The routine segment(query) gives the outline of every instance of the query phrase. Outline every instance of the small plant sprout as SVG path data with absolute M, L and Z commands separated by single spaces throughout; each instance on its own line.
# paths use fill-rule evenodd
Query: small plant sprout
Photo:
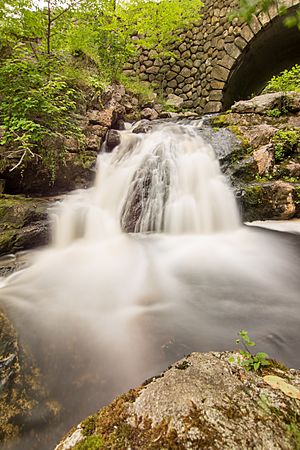
M 249 336 L 247 331 L 242 330 L 237 334 L 241 337 L 235 340 L 237 345 L 242 344 L 243 349 L 238 349 L 239 353 L 242 357 L 238 357 L 238 363 L 247 370 L 252 370 L 257 371 L 262 369 L 262 368 L 270 365 L 270 362 L 268 354 L 261 352 L 255 353 L 251 352 L 250 347 L 256 346 L 256 343 L 251 340 Z M 234 363 L 234 358 L 230 358 L 229 361 Z

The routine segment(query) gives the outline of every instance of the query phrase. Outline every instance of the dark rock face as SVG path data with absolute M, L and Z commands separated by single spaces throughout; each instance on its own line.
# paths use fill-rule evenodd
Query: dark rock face
M 299 425 L 300 401 L 272 388 L 261 373 L 245 371 L 238 362 L 238 354 L 230 353 L 194 353 L 171 366 L 166 372 L 118 398 L 112 403 L 84 421 L 56 446 L 56 450 L 83 448 L 87 448 L 94 442 L 100 448 L 122 450 L 127 448 L 138 449 L 209 449 L 214 450 L 281 449 L 291 450 L 296 448 L 297 436 L 292 430 Z M 299 371 L 278 368 L 274 365 L 268 369 L 268 374 L 283 377 L 300 396 L 300 375 Z
M 111 152 L 114 148 L 120 144 L 120 135 L 118 131 L 116 130 L 109 130 L 107 134 L 105 143 L 106 143 L 105 149 L 107 152 Z
M 276 93 L 259 96 L 247 101 L 241 101 L 232 106 L 232 112 L 212 118 L 213 127 L 224 127 L 234 133 L 240 142 L 240 147 L 221 160 L 223 169 L 229 178 L 238 195 L 242 213 L 243 219 L 248 221 L 273 219 L 283 220 L 300 217 L 300 115 L 300 93 L 289 92 L 291 93 Z
M 18 196 L 0 195 L 0 255 L 27 249 L 46 244 L 49 240 L 49 225 L 47 209 L 50 205 L 50 200 L 26 198 L 22 196 Z

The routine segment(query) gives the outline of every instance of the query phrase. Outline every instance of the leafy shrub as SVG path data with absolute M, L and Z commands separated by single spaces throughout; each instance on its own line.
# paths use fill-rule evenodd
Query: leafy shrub
M 252 370 L 257 371 L 265 367 L 270 365 L 269 357 L 265 352 L 252 353 L 249 348 L 256 346 L 256 343 L 251 340 L 249 336 L 247 331 L 242 330 L 238 333 L 240 338 L 236 340 L 236 344 L 243 344 L 244 350 L 239 348 L 239 353 L 243 358 L 238 358 L 238 363 L 242 365 L 247 371 Z M 230 358 L 229 361 L 234 363 L 234 358 Z
M 291 129 L 287 130 L 280 130 L 276 132 L 272 140 L 274 144 L 275 150 L 275 161 L 279 162 L 293 153 L 297 148 L 300 142 L 300 135 L 299 130 L 295 129 Z
M 75 110 L 78 97 L 76 90 L 68 85 L 68 80 L 56 71 L 56 61 L 40 58 L 36 60 L 20 53 L 16 56 L 4 60 L 0 68 L 0 123 L 3 129 L 3 134 L 0 144 L 10 146 L 12 150 L 12 155 L 19 158 L 19 162 L 13 169 L 22 164 L 27 160 L 34 157 L 40 159 L 51 173 L 52 181 L 54 181 L 56 161 L 64 155 L 55 155 L 55 148 L 48 149 L 44 142 L 61 140 L 65 137 L 76 136 L 79 140 L 81 136 L 80 130 L 71 117 Z
M 264 92 L 279 92 L 296 91 L 300 92 L 300 65 L 297 64 L 289 70 L 284 70 L 280 75 L 272 77 L 272 78 L 265 87 Z

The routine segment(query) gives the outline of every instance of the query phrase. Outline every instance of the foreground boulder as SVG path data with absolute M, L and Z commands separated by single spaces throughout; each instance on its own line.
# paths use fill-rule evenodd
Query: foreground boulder
M 256 372 L 246 372 L 239 364 L 237 354 L 223 353 L 194 353 L 176 363 L 160 376 L 153 378 L 137 389 L 132 390 L 117 399 L 112 403 L 84 421 L 60 442 L 55 450 L 82 449 L 104 449 L 125 450 L 195 449 L 246 450 L 253 448 L 260 450 L 273 449 L 297 449 L 299 444 L 300 390 L 300 372 L 270 365 L 267 373 L 278 376 L 291 386 L 296 398 L 270 386 L 262 375 Z

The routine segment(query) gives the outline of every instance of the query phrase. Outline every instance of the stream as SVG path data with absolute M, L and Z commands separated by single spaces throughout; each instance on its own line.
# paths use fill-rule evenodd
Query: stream
M 63 406 L 59 426 L 49 426 L 43 447 L 36 445 L 29 431 L 17 449 L 51 448 L 68 429 L 121 393 L 164 370 L 169 364 L 193 351 L 220 351 L 234 348 L 238 330 L 246 329 L 257 344 L 257 348 L 291 367 L 299 367 L 300 347 L 299 319 L 300 315 L 299 234 L 242 225 L 233 193 L 221 170 L 213 147 L 204 136 L 201 120 L 183 124 L 159 124 L 146 134 L 134 134 L 129 130 L 122 132 L 121 144 L 110 153 L 103 152 L 99 155 L 97 176 L 93 189 L 73 192 L 51 210 L 53 225 L 53 240 L 50 246 L 34 254 L 28 267 L 0 280 L 0 303 L 18 330 L 21 341 L 29 348 L 38 364 L 50 396 Z M 39 429 L 38 417 L 31 425 L 31 429 Z

